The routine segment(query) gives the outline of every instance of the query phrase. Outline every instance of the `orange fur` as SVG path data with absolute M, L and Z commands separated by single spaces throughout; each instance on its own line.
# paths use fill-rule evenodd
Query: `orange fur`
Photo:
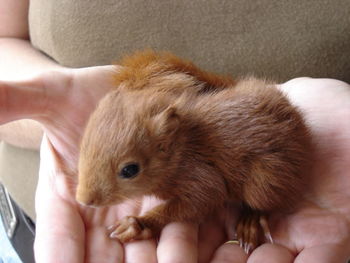
M 115 76 L 115 86 L 125 85 L 127 89 L 140 90 L 153 83 L 153 79 L 156 84 L 162 83 L 165 76 L 165 84 L 169 84 L 167 78 L 172 75 L 182 73 L 182 77 L 184 80 L 185 73 L 192 80 L 191 87 L 198 85 L 202 85 L 202 91 L 209 91 L 220 88 L 224 88 L 235 85 L 235 81 L 229 76 L 221 76 L 208 72 L 202 70 L 195 66 L 192 62 L 178 58 L 178 57 L 168 52 L 161 52 L 157 53 L 151 50 L 143 51 L 124 58 L 119 64 L 124 67 Z M 171 85 L 162 85 L 162 89 L 164 88 L 168 91 L 176 91 L 179 87 L 183 89 L 187 88 L 187 85 L 180 84 L 175 87 Z
M 201 71 L 189 62 L 184 62 L 172 55 L 147 52 L 125 60 L 122 72 L 115 77 L 117 89 L 106 95 L 90 118 L 81 145 L 81 153 L 79 163 L 79 183 L 76 196 L 78 201 L 94 205 L 107 205 L 121 202 L 126 199 L 144 195 L 155 195 L 168 201 L 136 219 L 143 228 L 149 228 L 156 234 L 166 224 L 172 221 L 185 221 L 198 222 L 229 201 L 242 202 L 255 210 L 267 212 L 279 209 L 289 209 L 300 197 L 306 180 L 304 176 L 310 152 L 310 137 L 301 115 L 272 84 L 252 78 L 236 82 Z M 131 162 L 140 164 L 141 169 L 138 175 L 131 179 L 120 178 L 118 174 L 124 165 Z M 129 241 L 130 236 L 120 238 Z

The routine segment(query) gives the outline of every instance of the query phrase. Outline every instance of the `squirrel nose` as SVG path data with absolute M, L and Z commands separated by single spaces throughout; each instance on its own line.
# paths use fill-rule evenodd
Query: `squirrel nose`
M 93 205 L 94 201 L 94 199 L 90 198 L 92 199 L 86 199 L 82 200 L 81 198 L 76 198 L 76 201 L 81 205 L 85 206 L 89 206 Z
M 93 205 L 94 201 L 95 200 L 91 199 L 83 202 L 79 200 L 77 200 L 79 204 L 83 205 L 84 206 L 89 206 Z
M 84 194 L 79 194 L 81 193 L 77 192 L 76 197 L 76 201 L 80 204 L 86 206 L 92 206 L 94 204 L 95 200 L 93 196 Z

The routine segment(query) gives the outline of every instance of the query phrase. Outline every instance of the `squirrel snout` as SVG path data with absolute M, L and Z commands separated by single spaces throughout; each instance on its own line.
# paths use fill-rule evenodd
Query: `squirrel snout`
M 78 199 L 76 199 L 79 204 L 85 206 L 92 206 L 94 201 L 93 200 L 93 199 L 88 200 L 86 201 L 82 201 Z
M 83 192 L 85 193 L 83 193 L 78 190 L 76 194 L 76 201 L 80 204 L 86 206 L 93 206 L 96 199 L 93 195 Z

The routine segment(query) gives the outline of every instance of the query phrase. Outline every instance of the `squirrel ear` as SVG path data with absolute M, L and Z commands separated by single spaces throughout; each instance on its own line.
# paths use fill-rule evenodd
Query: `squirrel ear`
M 158 141 L 159 139 L 159 148 L 161 151 L 165 151 L 169 149 L 170 146 L 174 139 L 175 134 L 178 130 L 180 123 L 180 117 L 177 112 L 177 110 L 174 106 L 170 106 L 154 117 L 154 133 L 157 138 Z

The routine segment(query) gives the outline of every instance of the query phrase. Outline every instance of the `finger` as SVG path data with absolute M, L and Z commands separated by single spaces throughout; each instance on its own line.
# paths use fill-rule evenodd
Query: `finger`
M 350 257 L 350 253 L 349 248 L 334 244 L 325 244 L 327 245 L 322 245 L 305 249 L 297 256 L 294 262 L 297 263 L 301 263 L 316 262 L 320 263 L 337 262 L 346 262 L 348 261 Z
M 141 263 L 145 262 L 150 263 L 156 263 L 157 261 L 156 248 L 156 244 L 155 240 L 151 239 L 153 240 L 148 240 L 136 241 L 128 243 L 125 244 L 125 263 Z
M 149 263 L 157 262 L 156 247 L 156 243 L 154 239 L 148 240 L 139 240 L 131 242 L 124 244 L 125 252 L 125 263 L 136 263 L 151 262 Z M 139 200 L 129 200 L 124 203 L 118 206 L 118 210 L 117 214 L 121 217 L 140 214 L 145 204 Z M 142 200 L 146 200 L 143 197 Z
M 92 228 L 87 230 L 86 235 L 86 245 L 85 262 L 88 263 L 123 263 L 124 253 L 124 249 L 121 243 L 115 240 L 111 240 L 108 236 L 105 229 L 101 226 L 102 227 Z
M 197 262 L 198 240 L 198 228 L 195 224 L 173 222 L 167 225 L 163 230 L 161 234 L 157 250 L 158 261 L 159 263 L 168 262 L 182 262 L 186 263 Z
M 46 96 L 44 88 L 38 80 L 33 78 L 33 79 L 21 81 L 0 81 L 0 124 L 19 119 L 29 118 L 36 119 L 41 115 L 45 114 L 46 100 Z
M 198 262 L 209 262 L 217 248 L 226 241 L 226 236 L 224 230 L 220 225 L 219 222 L 213 220 L 201 225 L 200 224 L 198 239 Z
M 58 179 L 63 177 L 54 172 L 53 157 L 49 154 L 47 140 L 45 136 L 41 148 L 41 155 L 42 161 L 39 172 L 39 179 L 36 194 L 36 200 L 35 204 L 36 210 L 36 234 L 34 248 L 36 262 L 40 263 L 61 262 L 75 262 L 79 263 L 84 261 L 84 255 L 85 233 L 84 224 L 77 208 L 72 203 L 68 201 L 59 194 L 61 191 L 57 185 Z M 63 181 L 60 185 L 65 185 Z
M 224 244 L 218 248 L 213 257 L 212 261 L 209 262 L 214 263 L 224 263 L 228 262 L 233 263 L 243 263 L 247 262 L 248 255 L 247 255 L 241 247 L 237 244 Z
M 40 263 L 61 262 L 75 262 L 79 263 L 84 261 L 84 244 L 85 240 L 84 225 L 77 210 L 70 206 L 70 204 L 62 200 L 51 198 L 46 199 L 46 201 L 51 203 L 51 209 L 49 204 L 42 204 L 42 209 L 45 209 L 45 213 L 42 211 L 37 214 L 36 227 L 36 234 L 34 248 L 36 262 Z M 54 203 L 54 209 L 52 207 Z
M 254 250 L 251 255 L 250 255 L 248 260 L 247 263 L 259 263 L 263 262 L 276 263 L 291 263 L 294 261 L 294 257 L 292 253 L 286 248 L 282 246 L 275 244 L 263 244 Z M 311 262 L 318 262 L 316 261 L 308 261 Z
M 136 263 L 151 262 L 149 263 L 157 262 L 157 245 L 154 239 L 148 240 L 139 240 L 131 242 L 125 244 L 125 263 Z M 119 206 L 120 212 L 119 210 L 118 214 L 126 216 L 131 215 L 143 214 L 158 204 L 158 201 L 153 197 L 143 197 L 142 200 L 138 200 L 133 205 L 131 201 L 125 203 L 124 206 Z

